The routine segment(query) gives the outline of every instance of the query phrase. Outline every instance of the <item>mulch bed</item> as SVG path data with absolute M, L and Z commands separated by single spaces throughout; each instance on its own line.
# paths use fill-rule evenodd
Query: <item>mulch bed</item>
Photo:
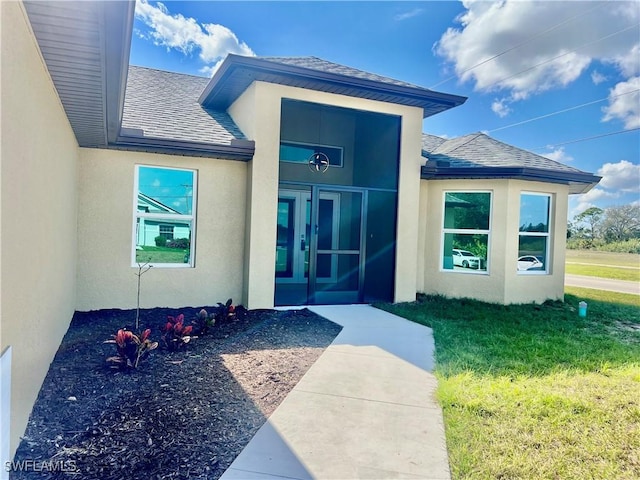
M 216 479 L 224 472 L 265 421 L 339 332 L 341 327 L 306 310 L 284 312 L 268 310 L 239 311 L 237 319 L 216 324 L 208 334 L 192 340 L 185 348 L 174 352 L 159 347 L 134 370 L 116 371 L 107 364 L 106 358 L 115 354 L 115 345 L 103 343 L 121 327 L 133 328 L 135 310 L 105 310 L 76 314 L 51 365 L 29 420 L 25 435 L 17 451 L 14 462 L 34 462 L 29 470 L 12 472 L 11 479 L 37 478 L 128 479 Z M 141 310 L 140 326 L 152 329 L 151 338 L 158 341 L 168 315 L 185 314 L 185 325 L 197 315 L 199 308 Z

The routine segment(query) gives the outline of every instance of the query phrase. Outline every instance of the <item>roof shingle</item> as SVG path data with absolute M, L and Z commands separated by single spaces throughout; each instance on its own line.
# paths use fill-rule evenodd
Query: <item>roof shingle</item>
M 535 168 L 555 171 L 574 172 L 581 172 L 580 170 L 494 139 L 482 133 L 475 133 L 448 140 L 430 135 L 423 134 L 423 157 L 433 162 L 447 162 L 450 168 L 517 167 Z
M 130 65 L 123 114 L 122 128 L 142 130 L 145 137 L 220 145 L 228 145 L 234 139 L 245 139 L 244 135 L 226 112 L 212 110 L 204 108 L 198 103 L 199 96 L 209 82 L 208 78 L 163 71 Z

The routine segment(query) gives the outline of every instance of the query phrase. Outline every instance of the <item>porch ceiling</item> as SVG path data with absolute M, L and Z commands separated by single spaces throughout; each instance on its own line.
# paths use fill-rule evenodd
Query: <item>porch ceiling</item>
M 131 1 L 27 1 L 23 3 L 44 59 L 79 145 L 83 147 L 104 147 L 116 140 L 121 121 L 135 2 Z

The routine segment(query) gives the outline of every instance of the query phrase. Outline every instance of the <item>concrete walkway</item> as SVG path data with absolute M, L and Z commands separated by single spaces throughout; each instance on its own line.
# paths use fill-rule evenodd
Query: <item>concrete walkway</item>
M 437 480 L 450 479 L 442 413 L 434 397 L 436 380 L 430 372 L 433 368 L 434 343 L 430 329 L 366 305 L 309 307 L 312 311 L 344 327 L 342 331 L 280 405 L 224 474 L 222 480 L 253 479 L 428 479 Z
M 579 287 L 619 292 L 640 295 L 640 283 L 634 281 L 630 281 L 611 279 L 589 276 L 585 276 L 569 274 L 565 274 L 565 285 Z

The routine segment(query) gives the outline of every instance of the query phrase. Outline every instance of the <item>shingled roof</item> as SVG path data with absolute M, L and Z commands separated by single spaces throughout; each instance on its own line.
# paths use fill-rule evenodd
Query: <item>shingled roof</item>
M 591 174 L 494 139 L 482 133 L 475 133 L 452 139 L 448 139 L 426 134 L 422 138 L 422 156 L 428 160 L 422 170 L 422 179 L 431 179 L 514 178 L 566 184 L 570 185 L 570 193 L 583 193 L 599 182 L 600 178 Z
M 148 137 L 215 144 L 230 144 L 233 139 L 245 139 L 244 135 L 226 112 L 203 108 L 198 102 L 198 97 L 209 82 L 208 78 L 170 72 L 135 66 L 130 66 L 129 70 L 123 115 L 122 127 L 128 129 L 138 129 L 143 136 Z
M 259 57 L 263 60 L 284 65 L 290 65 L 302 68 L 341 75 L 347 77 L 357 78 L 386 84 L 431 91 L 423 87 L 391 78 L 364 71 L 351 67 L 335 63 L 313 56 L 306 56 L 304 57 Z
M 424 118 L 462 104 L 466 101 L 465 97 L 439 92 L 415 85 L 331 62 L 314 57 L 251 57 L 229 54 L 218 69 L 200 97 L 200 103 L 209 108 L 225 110 L 247 89 L 252 82 L 260 81 L 361 98 L 422 108 Z
M 191 150 L 201 154 L 217 154 L 234 159 L 233 149 L 237 149 L 238 145 L 243 145 L 253 152 L 252 147 L 242 132 L 226 112 L 204 108 L 198 101 L 198 97 L 209 82 L 208 78 L 170 72 L 143 67 L 129 66 L 121 132 L 118 138 L 118 145 L 145 146 L 161 150 L 166 147 L 187 152 Z M 245 158 L 240 155 L 237 159 L 249 159 L 250 155 Z

